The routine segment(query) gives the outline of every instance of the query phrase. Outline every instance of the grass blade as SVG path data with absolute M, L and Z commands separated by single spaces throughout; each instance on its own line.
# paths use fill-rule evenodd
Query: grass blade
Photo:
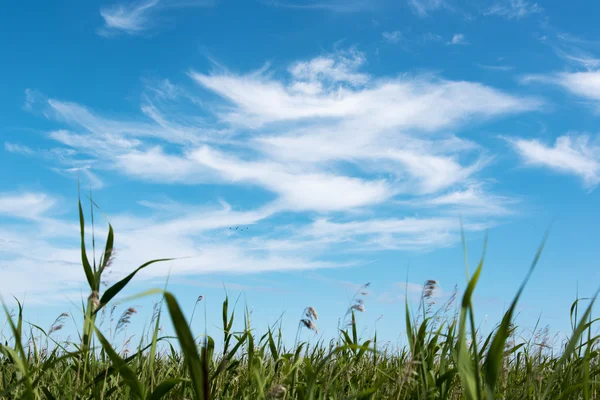
M 170 292 L 165 292 L 165 298 L 170 315 L 183 353 L 188 367 L 192 384 L 197 400 L 209 400 L 205 395 L 205 385 L 207 386 L 208 382 L 204 382 L 207 378 L 203 369 L 194 338 L 178 303 L 174 296 Z
M 113 285 L 105 291 L 100 300 L 100 304 L 98 308 L 94 311 L 94 315 L 99 311 L 114 297 L 124 288 L 139 271 L 154 263 L 167 261 L 174 260 L 170 258 L 164 259 L 158 259 L 149 261 L 143 264 L 127 276 L 118 282 Z
M 510 333 L 510 326 L 517 303 L 539 260 L 549 233 L 547 231 L 538 249 L 526 276 L 511 304 L 508 310 L 504 315 L 501 323 L 490 345 L 484 365 L 486 396 L 488 400 L 495 399 L 495 389 L 502 362 L 504 358 L 504 347 Z

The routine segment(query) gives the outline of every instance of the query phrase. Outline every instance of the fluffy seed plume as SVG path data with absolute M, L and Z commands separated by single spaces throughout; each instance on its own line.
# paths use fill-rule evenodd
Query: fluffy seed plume
M 303 314 L 303 318 L 301 318 L 299 323 L 301 328 L 303 326 L 310 330 L 315 331 L 313 332 L 318 333 L 318 329 L 314 322 L 312 321 L 318 320 L 318 315 L 314 307 L 308 307 L 303 310 L 302 316 Z
M 56 319 L 51 326 L 48 332 L 48 336 L 49 336 L 53 333 L 62 329 L 63 328 L 64 320 L 69 317 L 69 313 L 61 313 Z
M 311 319 L 301 319 L 300 321 L 306 328 L 315 332 L 315 334 L 318 334 L 318 329 Z
M 306 307 L 306 311 L 305 315 L 309 318 L 314 318 L 314 320 L 318 320 L 318 315 L 316 311 L 313 307 L 308 307 L 307 309 Z
M 116 328 L 116 332 L 118 332 L 128 325 L 130 322 L 131 316 L 136 313 L 138 313 L 136 309 L 132 307 L 129 307 L 126 311 L 125 310 L 119 319 Z
M 351 309 L 361 312 L 364 312 L 365 310 L 365 308 L 363 304 L 356 304 L 352 305 Z
M 428 299 L 432 297 L 437 287 L 438 283 L 436 280 L 427 280 L 425 283 L 423 290 L 423 297 L 424 299 Z

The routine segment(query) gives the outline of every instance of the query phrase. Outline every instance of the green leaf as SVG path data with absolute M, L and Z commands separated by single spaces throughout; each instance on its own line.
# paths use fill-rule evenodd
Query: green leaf
M 467 314 L 471 305 L 471 299 L 482 269 L 483 258 L 468 284 L 462 300 L 459 328 L 458 345 L 458 366 L 459 376 L 463 385 L 466 397 L 471 400 L 478 399 L 479 397 L 477 389 L 477 385 L 478 373 L 475 369 L 466 344 L 466 328 Z
M 504 356 L 504 349 L 506 341 L 510 334 L 510 325 L 512 321 L 515 308 L 522 293 L 534 270 L 539 260 L 546 241 L 548 236 L 548 231 L 547 231 L 538 249 L 526 276 L 511 304 L 508 310 L 504 315 L 501 323 L 490 345 L 484 365 L 484 369 L 486 393 L 487 400 L 493 400 L 495 397 L 495 389 L 498 377 Z
M 208 382 L 205 382 L 205 376 L 194 338 L 178 303 L 174 296 L 170 292 L 165 292 L 165 298 L 172 321 L 174 327 L 183 353 L 188 367 L 194 391 L 198 400 L 206 400 L 207 398 L 205 391 L 208 386 Z
M 113 250 L 114 242 L 114 232 L 111 224 L 109 222 L 109 230 L 108 234 L 104 253 L 102 257 L 102 261 L 100 267 L 98 277 L 99 278 L 102 273 L 107 266 L 111 259 Z
M 82 265 L 91 291 L 98 290 L 99 286 L 96 282 L 92 268 L 87 255 L 85 244 L 85 225 L 83 212 L 80 198 L 78 201 L 79 214 L 80 226 L 81 249 Z
M 174 260 L 171 258 L 164 259 L 158 259 L 147 262 L 143 264 L 127 276 L 118 282 L 113 285 L 105 291 L 100 300 L 100 306 L 94 311 L 94 315 L 99 311 L 114 297 L 124 288 L 139 271 L 154 263 L 167 261 Z
M 180 378 L 172 378 L 164 381 L 159 384 L 155 389 L 147 398 L 147 400 L 157 400 L 161 399 L 171 391 L 174 387 L 184 380 Z
M 277 361 L 279 357 L 276 345 L 273 338 L 271 331 L 269 327 L 268 334 L 268 338 L 269 346 L 273 360 L 276 361 Z

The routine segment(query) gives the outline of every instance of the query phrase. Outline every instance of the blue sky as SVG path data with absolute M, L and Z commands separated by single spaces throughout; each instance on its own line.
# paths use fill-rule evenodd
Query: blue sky
M 517 322 L 531 329 L 539 317 L 555 331 L 568 331 L 568 310 L 576 295 L 591 295 L 598 283 L 598 185 L 600 181 L 600 144 L 597 128 L 600 117 L 600 39 L 595 19 L 600 7 L 592 2 L 536 2 L 523 0 L 279 1 L 142 0 L 135 2 L 18 2 L 6 7 L 0 17 L 1 86 L 0 111 L 2 179 L 0 183 L 0 294 L 25 299 L 30 320 L 46 324 L 86 296 L 77 247 L 77 180 L 98 202 L 115 228 L 117 255 L 107 280 L 111 282 L 151 258 L 187 257 L 146 269 L 127 293 L 162 286 L 170 273 L 169 284 L 189 313 L 198 295 L 204 295 L 209 331 L 218 323 L 224 285 L 234 299 L 242 293 L 259 328 L 276 321 L 281 314 L 292 336 L 303 307 L 316 307 L 323 336 L 333 336 L 355 290 L 371 281 L 360 322 L 366 333 L 376 327 L 383 340 L 395 341 L 402 336 L 404 295 L 415 302 L 426 279 L 439 281 L 438 304 L 466 281 L 458 220 L 463 219 L 472 265 L 479 256 L 486 230 L 490 243 L 477 295 L 477 317 L 496 322 L 522 280 L 547 227 L 555 220 L 542 260 L 523 297 Z M 152 310 L 142 299 L 136 323 L 141 324 Z M 106 235 L 106 226 L 97 213 L 95 234 Z

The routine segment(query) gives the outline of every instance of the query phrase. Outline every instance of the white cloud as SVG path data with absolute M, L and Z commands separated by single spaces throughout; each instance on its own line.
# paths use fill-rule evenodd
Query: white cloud
M 161 10 L 168 8 L 195 7 L 211 5 L 213 2 L 209 0 L 191 0 L 185 1 L 163 0 L 140 0 L 125 4 L 117 4 L 100 9 L 100 14 L 104 20 L 104 26 L 98 32 L 100 35 L 109 36 L 119 33 L 123 33 L 131 35 L 139 35 L 155 27 L 154 14 Z
M 148 278 L 179 274 L 323 268 L 349 265 L 344 260 L 336 263 L 323 261 L 322 254 L 345 254 L 354 250 L 365 253 L 383 249 L 430 250 L 456 243 L 460 226 L 455 213 L 467 209 L 465 227 L 473 232 L 493 225 L 508 214 L 509 199 L 482 188 L 482 175 L 492 156 L 480 145 L 459 135 L 462 128 L 491 119 L 538 109 L 541 103 L 536 98 L 515 96 L 476 82 L 446 80 L 437 76 L 405 74 L 376 78 L 363 71 L 368 64 L 364 53 L 351 49 L 293 63 L 277 73 L 268 68 L 247 74 L 190 72 L 191 90 L 164 80 L 145 88 L 139 115 L 109 115 L 72 102 L 37 96 L 30 106 L 63 126 L 48 133 L 48 137 L 62 147 L 38 150 L 33 154 L 71 174 L 90 174 L 90 183 L 108 171 L 128 180 L 177 185 L 226 185 L 260 193 L 259 203 L 240 211 L 230 197 L 218 208 L 193 203 L 183 206 L 163 205 L 138 199 L 150 215 L 144 218 L 129 214 L 113 215 L 111 219 L 117 233 L 118 257 L 114 266 L 115 276 L 150 258 L 188 256 L 192 258 L 154 267 L 143 274 Z M 77 236 L 77 225 L 42 215 L 24 230 L 37 233 L 35 245 L 60 261 L 77 262 L 76 242 L 70 247 L 53 241 Z M 389 218 L 389 212 L 413 214 L 426 208 L 426 217 Z M 15 249 L 11 257 L 13 270 L 26 254 Z M 28 283 L 18 278 L 15 287 L 24 288 Z M 239 225 L 251 228 L 243 230 L 228 229 Z M 202 97 L 206 90 L 214 96 Z M 302 223 L 310 217 L 315 223 Z M 75 277 L 69 278 L 76 289 Z
M 422 207 L 450 207 L 463 215 L 473 215 L 504 216 L 515 212 L 513 206 L 517 203 L 516 199 L 504 196 L 493 195 L 486 192 L 480 183 L 469 184 L 465 189 L 453 190 L 436 197 L 421 199 L 417 202 Z
M 452 38 L 448 44 L 453 45 L 463 45 L 468 44 L 468 43 L 464 34 L 460 33 L 456 33 L 458 34 L 454 34 Z
M 33 150 L 27 146 L 15 143 L 5 142 L 4 145 L 5 150 L 9 152 L 19 154 L 26 155 L 30 155 L 35 154 Z
M 559 85 L 573 94 L 595 102 L 600 102 L 600 71 L 588 71 L 584 72 L 561 73 L 550 75 L 530 75 L 523 78 L 524 83 L 533 82 L 539 82 Z
M 355 50 L 351 50 L 348 52 L 338 52 L 332 56 L 321 56 L 308 61 L 294 63 L 289 69 L 291 76 L 299 83 L 313 84 L 320 85 L 324 83 L 346 83 L 352 86 L 359 86 L 365 84 L 369 79 L 366 74 L 357 72 L 358 69 L 365 64 L 366 60 L 364 54 Z
M 206 88 L 224 98 L 229 104 L 216 106 L 221 122 L 204 126 L 184 114 L 164 113 L 160 108 L 190 95 L 171 84 L 151 87 L 141 108 L 146 118 L 117 119 L 102 116 L 80 105 L 53 99 L 47 100 L 45 114 L 64 122 L 77 130 L 56 130 L 49 137 L 89 158 L 72 167 L 79 171 L 110 169 L 134 178 L 157 182 L 190 184 L 219 183 L 229 184 L 250 183 L 277 194 L 283 207 L 298 210 L 341 210 L 378 204 L 398 194 L 409 195 L 433 194 L 473 178 L 489 161 L 489 157 L 475 144 L 440 132 L 476 120 L 536 109 L 541 102 L 532 98 L 518 98 L 478 83 L 445 80 L 430 76 L 400 76 L 395 78 L 375 79 L 360 70 L 366 63 L 364 53 L 351 49 L 292 64 L 288 69 L 289 79 L 276 79 L 266 70 L 246 75 L 189 73 L 192 78 Z M 350 163 L 359 168 L 361 174 L 349 173 L 342 163 Z M 247 134 L 235 137 L 237 129 Z M 202 101 L 193 101 L 194 106 L 202 105 Z M 319 192 L 319 196 L 308 195 L 313 191 Z
M 343 210 L 361 206 L 377 204 L 382 202 L 393 195 L 393 191 L 389 187 L 385 181 L 367 181 L 352 177 L 340 176 L 313 171 L 299 171 L 293 168 L 289 171 L 286 164 L 258 162 L 245 162 L 222 154 L 207 147 L 202 147 L 193 153 L 192 157 L 202 165 L 209 167 L 222 174 L 226 181 L 246 181 L 255 182 L 281 195 L 280 200 L 285 208 L 298 211 L 307 210 L 327 211 L 332 210 Z
M 590 137 L 587 135 L 572 135 L 570 136 L 562 136 L 556 139 L 554 146 L 550 146 L 543 143 L 536 139 L 508 139 L 518 153 L 527 165 L 541 167 L 545 167 L 560 173 L 575 175 L 582 179 L 586 187 L 592 189 L 596 187 L 600 181 L 600 146 L 590 142 Z
M 317 247 L 310 241 L 296 240 L 293 252 L 270 244 L 273 240 L 265 237 L 255 227 L 258 223 L 269 224 L 268 219 L 278 210 L 269 204 L 264 207 L 249 211 L 234 211 L 231 207 L 205 208 L 188 207 L 165 219 L 158 217 L 141 218 L 125 214 L 110 216 L 115 232 L 115 247 L 116 257 L 105 279 L 113 282 L 127 274 L 136 266 L 151 259 L 170 257 L 183 258 L 168 263 L 156 264 L 137 275 L 135 281 L 154 279 L 163 280 L 167 275 L 176 276 L 218 273 L 250 273 L 264 271 L 283 271 L 338 267 L 346 264 L 320 260 Z M 0 230 L 1 265 L 3 278 L 0 282 L 0 294 L 6 297 L 11 294 L 38 303 L 75 301 L 86 297 L 85 278 L 80 265 L 80 251 L 77 240 L 79 230 L 75 219 L 72 223 L 45 215 L 50 208 L 48 195 L 41 193 L 9 194 L 0 194 L 0 213 L 27 219 L 24 223 L 17 225 L 4 225 Z M 106 234 L 106 227 L 96 220 L 96 240 L 100 243 Z M 236 226 L 250 227 L 250 230 L 231 230 Z M 90 240 L 89 219 L 86 239 Z
M 327 219 L 318 219 L 313 224 L 302 231 L 303 234 L 338 242 L 347 242 L 351 244 L 348 251 L 358 251 L 378 249 L 410 250 L 427 251 L 436 248 L 449 246 L 455 243 L 459 239 L 460 223 L 457 217 L 439 217 L 423 218 L 408 217 L 404 218 L 397 218 L 358 220 L 346 222 L 332 222 Z M 473 231 L 485 230 L 489 225 L 482 223 L 472 223 L 468 222 L 464 225 L 466 230 Z
M 138 34 L 150 28 L 150 14 L 153 8 L 159 4 L 160 0 L 147 0 L 127 5 L 118 4 L 111 7 L 102 9 L 100 13 L 104 20 L 105 24 L 104 28 L 99 32 L 104 35 L 120 31 L 133 35 Z
M 403 36 L 402 32 L 395 30 L 397 31 L 386 32 L 382 32 L 382 36 L 386 42 L 390 43 L 391 44 L 396 44 L 404 40 L 404 36 Z
M 347 13 L 358 12 L 368 10 L 373 8 L 375 1 L 373 0 L 304 0 L 300 1 L 296 0 L 263 0 L 265 4 L 278 7 L 283 7 L 293 9 L 318 10 L 324 10 L 337 13 Z
M 594 71 L 591 72 L 562 73 L 557 76 L 559 84 L 575 94 L 588 99 L 596 101 L 600 101 L 600 71 Z
M 495 4 L 484 12 L 485 15 L 496 15 L 511 19 L 519 19 L 532 14 L 543 12 L 543 8 L 536 2 L 525 0 L 503 0 Z
M 56 200 L 52 197 L 42 193 L 27 192 L 17 193 L 9 193 L 5 192 L 0 194 L 0 215 L 4 215 L 24 219 L 39 219 L 56 204 Z
M 428 16 L 431 11 L 436 11 L 441 9 L 447 6 L 444 0 L 408 0 L 409 5 L 415 14 L 416 13 L 419 17 L 424 17 Z
M 314 118 L 343 118 L 361 121 L 369 120 L 377 130 L 387 127 L 414 128 L 433 131 L 458 122 L 467 117 L 490 117 L 507 113 L 527 111 L 537 108 L 540 104 L 536 99 L 519 99 L 480 84 L 461 81 L 449 81 L 420 77 L 378 80 L 361 89 L 353 89 L 338 87 L 317 94 L 295 93 L 280 82 L 256 76 L 208 75 L 192 72 L 191 76 L 204 87 L 224 97 L 235 105 L 236 109 L 224 112 L 221 117 L 226 121 L 251 127 L 258 127 L 267 123 Z

